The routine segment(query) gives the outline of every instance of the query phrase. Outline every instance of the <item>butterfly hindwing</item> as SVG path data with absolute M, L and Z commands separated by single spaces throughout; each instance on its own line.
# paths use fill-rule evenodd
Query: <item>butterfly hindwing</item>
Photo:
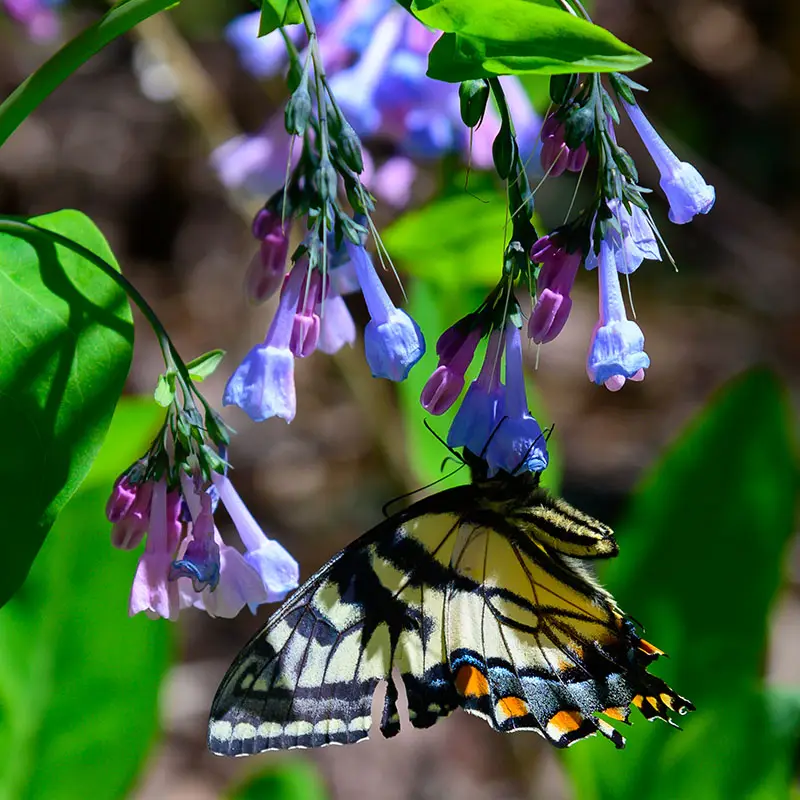
M 388 520 L 341 552 L 296 592 L 241 653 L 221 684 L 213 704 L 209 732 L 209 747 L 216 753 L 235 755 L 295 747 L 357 742 L 367 737 L 371 723 L 372 700 L 379 683 L 387 681 L 386 699 L 380 729 L 390 737 L 400 729 L 396 702 L 398 693 L 391 675 L 394 666 L 403 676 L 412 724 L 426 728 L 458 706 L 442 651 L 442 626 L 444 594 L 452 579 L 450 562 L 459 520 L 448 514 L 428 514 L 399 522 Z

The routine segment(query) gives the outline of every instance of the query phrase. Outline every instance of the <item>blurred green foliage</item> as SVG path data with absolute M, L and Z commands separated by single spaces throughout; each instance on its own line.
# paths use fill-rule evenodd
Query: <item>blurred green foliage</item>
M 798 689 L 779 692 L 763 683 L 763 666 L 770 614 L 782 576 L 782 567 L 794 526 L 797 489 L 797 470 L 787 397 L 775 378 L 768 372 L 751 371 L 720 391 L 655 466 L 631 502 L 627 515 L 617 527 L 620 554 L 601 576 L 623 608 L 647 626 L 646 637 L 670 654 L 651 669 L 697 706 L 697 712 L 685 718 L 683 734 L 658 723 L 648 724 L 634 710 L 626 750 L 616 752 L 603 741 L 584 742 L 567 753 L 564 760 L 582 800 L 601 800 L 697 798 L 716 800 L 788 797 L 800 718 Z
M 125 292 L 91 263 L 68 248 L 32 238 L 0 232 L 0 306 L 3 310 L 3 327 L 0 336 L 0 412 L 4 421 L 4 457 L 0 463 L 0 485 L 9 501 L 5 505 L 3 581 L 0 585 L 0 607 L 19 588 L 57 515 L 85 477 L 101 445 L 129 369 L 133 342 L 133 324 Z M 62 211 L 30 219 L 31 223 L 74 240 L 113 265 L 117 264 L 103 235 L 86 216 L 76 211 Z
M 288 758 L 253 775 L 232 790 L 226 800 L 325 800 L 329 796 L 324 784 L 315 767 L 306 759 Z
M 157 693 L 170 660 L 171 623 L 126 615 L 128 594 L 136 565 L 136 555 L 113 550 L 103 510 L 114 480 L 147 446 L 164 413 L 152 402 L 126 398 L 120 402 L 104 445 L 87 478 L 59 516 L 22 588 L 0 613 L 0 796 L 4 800 L 74 800 L 81 797 L 112 800 L 125 796 L 139 772 L 157 731 Z

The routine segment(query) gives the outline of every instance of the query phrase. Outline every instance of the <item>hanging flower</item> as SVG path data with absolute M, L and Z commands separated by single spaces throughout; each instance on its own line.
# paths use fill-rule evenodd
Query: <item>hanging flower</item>
M 604 384 L 611 391 L 618 391 L 627 380 L 639 381 L 644 379 L 644 370 L 650 365 L 650 359 L 644 351 L 644 337 L 637 323 L 627 319 L 618 275 L 614 249 L 608 241 L 602 240 L 598 261 L 599 301 L 599 320 L 593 331 L 587 359 L 587 372 L 590 380 L 598 384 Z
M 556 338 L 565 325 L 572 307 L 571 291 L 583 257 L 582 250 L 569 251 L 560 234 L 555 232 L 539 239 L 533 246 L 531 253 L 531 260 L 542 265 L 536 284 L 537 288 L 537 297 L 528 324 L 528 336 L 537 344 L 549 342 Z

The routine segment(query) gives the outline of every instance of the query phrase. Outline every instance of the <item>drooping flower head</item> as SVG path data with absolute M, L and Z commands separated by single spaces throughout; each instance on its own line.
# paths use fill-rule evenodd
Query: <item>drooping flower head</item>
M 384 378 L 395 381 L 405 380 L 410 370 L 425 353 L 425 341 L 418 325 L 404 310 L 397 308 L 391 300 L 378 275 L 367 252 L 363 247 L 347 242 L 346 247 L 351 260 L 355 267 L 361 289 L 371 318 L 364 332 L 366 358 L 374 377 Z
M 590 380 L 598 384 L 604 384 L 611 391 L 618 391 L 627 380 L 641 381 L 644 377 L 644 370 L 650 365 L 650 359 L 644 351 L 644 337 L 637 323 L 627 319 L 618 273 L 614 247 L 605 239 L 600 242 L 600 251 L 598 259 L 599 318 L 592 335 L 587 360 L 587 372 Z
M 687 162 L 681 162 L 660 136 L 636 103 L 623 102 L 623 106 L 660 172 L 660 185 L 670 204 L 669 219 L 678 225 L 688 223 L 698 214 L 707 214 L 715 203 L 715 188 L 707 184 L 696 168 Z

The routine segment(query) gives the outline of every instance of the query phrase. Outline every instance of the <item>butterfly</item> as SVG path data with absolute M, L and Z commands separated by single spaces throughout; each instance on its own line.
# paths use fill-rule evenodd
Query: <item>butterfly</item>
M 427 728 L 459 707 L 484 719 L 497 731 L 534 730 L 559 748 L 598 733 L 622 748 L 626 740 L 608 720 L 627 722 L 632 705 L 648 720 L 659 718 L 675 725 L 669 713 L 685 714 L 695 707 L 646 669 L 663 652 L 639 636 L 635 626 L 595 577 L 592 561 L 617 556 L 618 547 L 611 529 L 541 488 L 537 472 L 487 477 L 485 462 L 465 451 L 473 483 L 438 492 L 389 517 L 337 554 L 292 595 L 243 649 L 225 675 L 213 702 L 208 731 L 208 748 L 220 755 L 246 755 L 268 750 L 353 743 L 367 738 L 372 724 L 372 700 L 380 683 L 386 686 L 379 731 L 388 738 L 400 731 L 399 693 L 392 671 L 400 673 L 407 698 L 408 716 L 413 727 Z

